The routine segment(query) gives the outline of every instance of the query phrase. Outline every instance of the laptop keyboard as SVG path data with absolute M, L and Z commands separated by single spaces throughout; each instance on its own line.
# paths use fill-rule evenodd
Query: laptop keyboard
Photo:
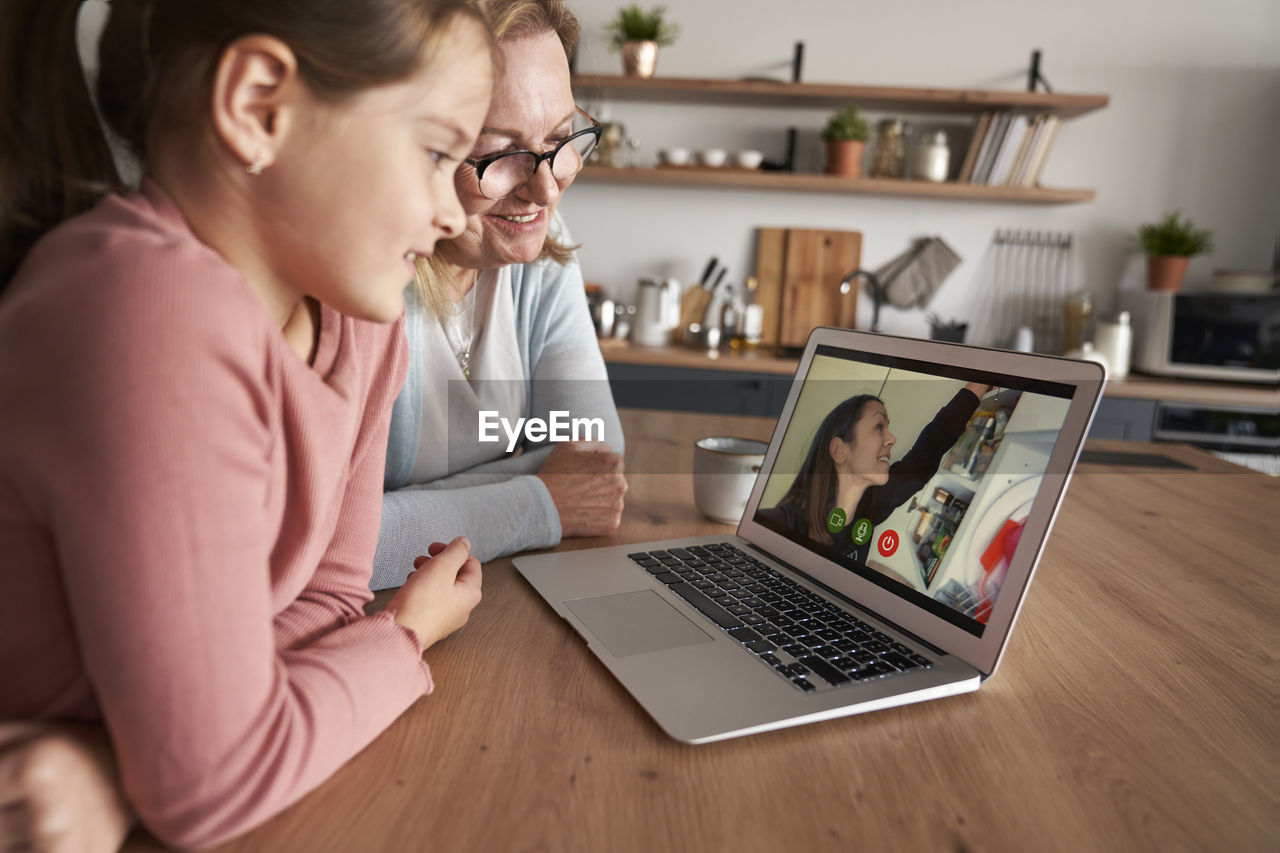
M 632 553 L 627 556 L 712 621 L 796 688 L 807 692 L 887 677 L 933 666 L 933 662 L 904 644 L 836 606 L 729 543 Z

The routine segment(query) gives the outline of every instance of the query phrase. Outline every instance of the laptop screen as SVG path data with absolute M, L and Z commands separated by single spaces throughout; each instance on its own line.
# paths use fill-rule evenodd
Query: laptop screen
M 753 518 L 758 524 L 979 638 L 998 598 L 1015 549 L 1067 416 L 1074 388 L 1069 384 L 818 345 L 787 423 Z

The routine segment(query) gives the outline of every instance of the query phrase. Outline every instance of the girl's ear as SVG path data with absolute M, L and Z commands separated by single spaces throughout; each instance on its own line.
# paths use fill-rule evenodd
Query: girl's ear
M 848 448 L 845 442 L 839 437 L 835 436 L 830 441 L 828 447 L 829 453 L 832 459 L 837 465 L 843 463 L 847 457 L 848 452 Z
M 215 73 L 212 108 L 213 125 L 217 137 L 252 175 L 274 162 L 300 101 L 307 93 L 299 77 L 296 57 L 291 49 L 279 39 L 263 35 L 249 35 L 232 42 L 222 53 Z

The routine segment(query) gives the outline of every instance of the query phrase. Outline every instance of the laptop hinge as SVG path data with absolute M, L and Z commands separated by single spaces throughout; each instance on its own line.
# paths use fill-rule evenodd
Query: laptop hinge
M 948 653 L 881 615 L 863 606 L 785 561 L 754 544 L 748 541 L 747 546 L 761 555 L 779 564 L 804 578 L 851 608 L 861 612 L 886 625 L 907 638 L 923 646 L 934 654 L 942 656 Z

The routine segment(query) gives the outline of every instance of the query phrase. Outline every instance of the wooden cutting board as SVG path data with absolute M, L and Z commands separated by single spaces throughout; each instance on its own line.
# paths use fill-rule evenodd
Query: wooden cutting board
M 857 284 L 846 294 L 839 293 L 839 284 L 844 275 L 860 266 L 862 236 L 861 232 L 807 229 L 758 228 L 756 276 L 758 280 L 756 300 L 764 309 L 762 345 L 789 348 L 803 347 L 812 328 L 821 325 L 853 328 L 856 317 Z

